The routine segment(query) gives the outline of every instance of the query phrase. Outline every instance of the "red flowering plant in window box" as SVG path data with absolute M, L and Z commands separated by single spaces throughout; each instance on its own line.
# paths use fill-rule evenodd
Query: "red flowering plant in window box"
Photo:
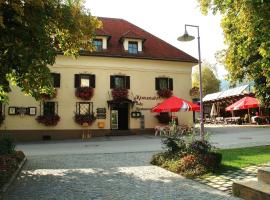
M 56 98 L 57 94 L 57 90 L 55 87 L 52 91 L 48 91 L 48 93 L 41 93 L 41 98 L 44 100 L 50 100 Z
M 95 114 L 75 114 L 75 122 L 81 125 L 85 124 L 86 123 L 90 126 L 96 119 L 97 118 L 93 115 Z
M 127 99 L 128 97 L 128 89 L 122 88 L 114 88 L 116 89 L 112 89 L 111 93 L 114 100 L 121 99 Z
M 41 115 L 36 118 L 36 120 L 40 123 L 44 124 L 46 126 L 56 126 L 59 121 L 60 121 L 60 117 L 56 114 L 54 115 Z
M 161 89 L 157 91 L 157 95 L 160 97 L 164 98 L 168 98 L 172 96 L 173 92 L 169 89 Z
M 94 93 L 94 89 L 91 87 L 77 87 L 75 93 L 76 97 L 80 98 L 84 100 L 89 100 L 93 97 Z

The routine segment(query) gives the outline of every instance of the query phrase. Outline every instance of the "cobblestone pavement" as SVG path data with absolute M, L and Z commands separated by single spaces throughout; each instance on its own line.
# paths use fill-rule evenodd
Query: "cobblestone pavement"
M 268 164 L 256 166 L 250 166 L 242 169 L 231 171 L 233 170 L 229 170 L 219 175 L 213 175 L 205 177 L 200 177 L 193 180 L 195 180 L 203 184 L 205 184 L 209 186 L 219 190 L 225 192 L 229 194 L 232 194 L 232 184 L 234 181 L 245 180 L 257 180 L 257 172 L 260 167 L 266 166 L 270 166 L 270 163 Z
M 186 179 L 176 174 L 167 171 L 163 169 L 149 164 L 149 161 L 154 152 L 140 153 L 136 153 L 95 154 L 73 155 L 55 155 L 29 156 L 28 161 L 20 175 L 16 181 L 5 196 L 4 200 L 93 200 L 119 200 L 123 199 L 134 200 L 168 199 L 203 200 L 234 200 L 238 199 L 210 187 L 191 180 Z

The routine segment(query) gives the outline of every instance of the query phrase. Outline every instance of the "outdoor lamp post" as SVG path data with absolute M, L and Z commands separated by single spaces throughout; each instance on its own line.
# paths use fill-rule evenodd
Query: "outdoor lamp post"
M 198 48 L 199 64 L 199 70 L 200 94 L 200 135 L 202 140 L 204 140 L 204 130 L 203 113 L 203 109 L 202 92 L 202 81 L 201 64 L 201 58 L 200 41 L 199 26 L 193 25 L 191 25 L 185 24 L 185 33 L 181 36 L 176 39 L 179 41 L 186 42 L 191 41 L 195 39 L 195 37 L 188 34 L 187 29 L 187 27 L 190 27 L 197 28 L 198 36 Z

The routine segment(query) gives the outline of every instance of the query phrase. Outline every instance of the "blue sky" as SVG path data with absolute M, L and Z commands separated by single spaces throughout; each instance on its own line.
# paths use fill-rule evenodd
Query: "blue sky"
M 192 24 L 200 26 L 201 48 L 202 60 L 206 60 L 212 64 L 216 64 L 215 55 L 216 51 L 223 49 L 225 46 L 223 42 L 223 34 L 220 25 L 221 16 L 214 16 L 211 14 L 205 16 L 201 14 L 197 0 L 138 0 L 134 1 L 128 0 L 86 0 L 86 7 L 90 9 L 92 15 L 106 17 L 122 18 L 129 21 L 171 44 L 195 57 L 198 57 L 197 40 L 191 42 L 185 43 L 177 41 L 177 38 L 184 33 L 184 24 Z M 219 78 L 223 78 L 226 72 L 223 66 L 218 66 L 218 74 Z M 190 34 L 196 35 L 196 29 L 188 29 Z

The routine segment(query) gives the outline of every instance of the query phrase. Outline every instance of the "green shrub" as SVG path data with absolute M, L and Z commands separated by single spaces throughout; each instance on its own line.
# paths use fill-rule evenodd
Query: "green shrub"
M 1 135 L 0 138 L 0 155 L 2 155 L 11 154 L 15 152 L 15 145 L 14 140 L 11 136 L 5 135 Z
M 163 145 L 167 152 L 173 155 L 178 155 L 180 156 L 186 153 L 186 144 L 184 140 L 185 139 L 179 138 L 181 137 L 176 137 L 172 136 L 172 137 L 169 136 L 165 138 L 162 141 Z
M 193 177 L 204 174 L 207 171 L 203 164 L 201 162 L 200 158 L 194 155 L 188 155 L 181 158 L 180 163 L 180 164 L 177 169 L 178 171 L 178 172 L 187 177 Z
M 203 156 L 203 163 L 206 168 L 212 171 L 214 171 L 218 169 L 221 165 L 222 158 L 222 154 L 221 153 L 213 152 L 209 152 L 209 153 Z
M 202 155 L 206 154 L 211 151 L 212 147 L 210 143 L 208 142 L 210 141 L 204 140 L 194 140 L 192 141 L 188 144 L 187 149 L 188 153 L 196 155 Z
M 154 165 L 160 166 L 165 162 L 166 162 L 167 159 L 165 155 L 163 154 L 165 153 L 158 153 L 160 154 L 156 154 L 152 156 L 150 163 Z
M 15 153 L 15 157 L 18 162 L 22 161 L 25 157 L 25 154 L 21 151 L 16 151 Z
M 262 118 L 258 117 L 256 117 L 255 120 L 255 122 L 259 125 L 266 123 L 266 120 Z
M 178 159 L 179 160 L 175 160 L 171 159 L 172 160 L 167 160 L 160 166 L 162 167 L 169 170 L 170 171 L 177 173 L 178 173 L 180 164 L 182 162 Z

